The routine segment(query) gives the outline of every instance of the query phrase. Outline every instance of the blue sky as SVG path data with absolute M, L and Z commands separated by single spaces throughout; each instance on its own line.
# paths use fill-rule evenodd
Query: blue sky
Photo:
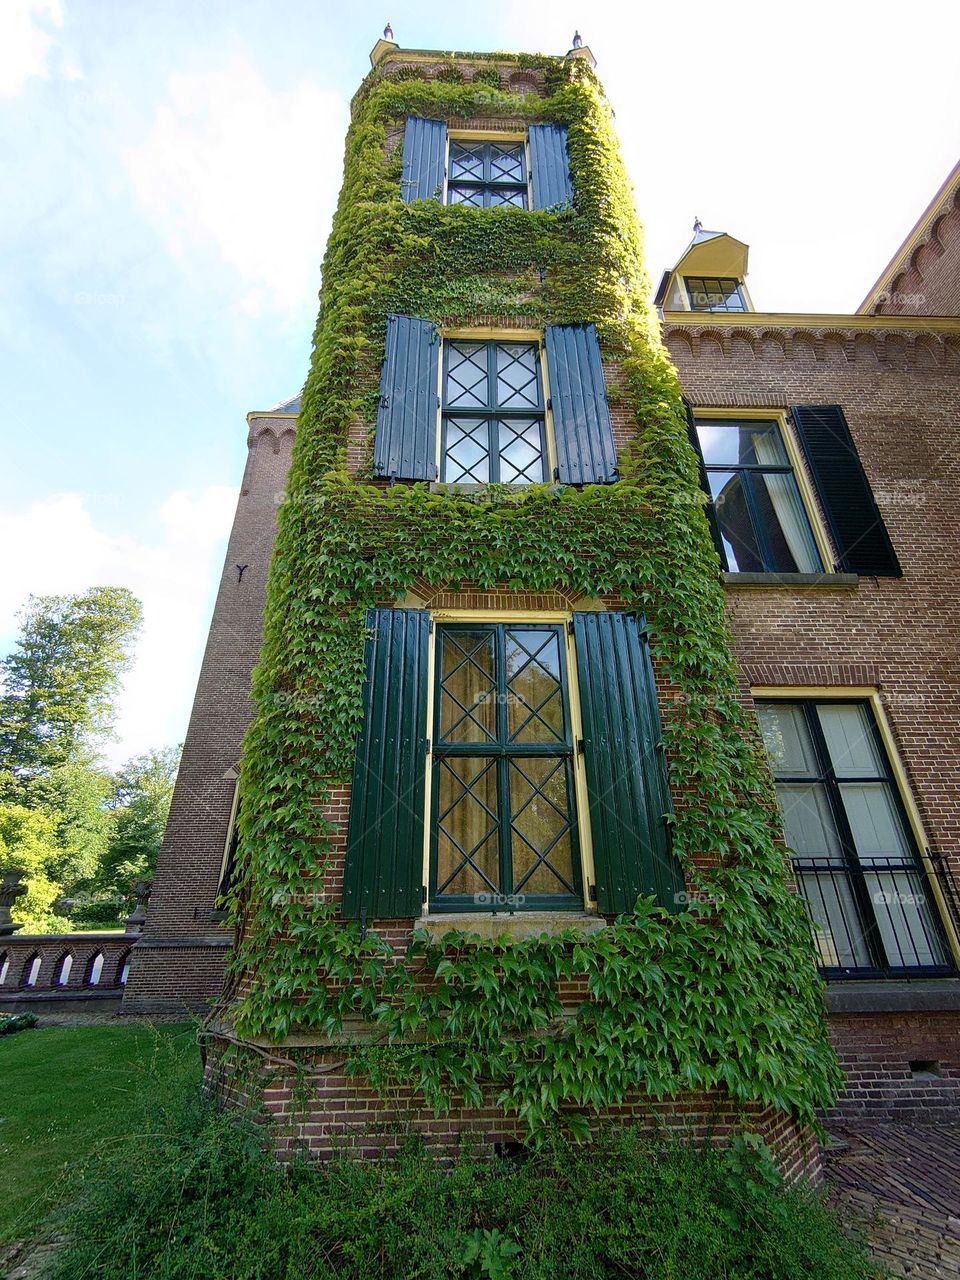
M 75 591 L 103 581 L 132 587 L 146 603 L 146 630 L 123 694 L 114 759 L 183 737 L 245 451 L 245 414 L 295 394 L 305 377 L 324 243 L 339 184 L 348 101 L 368 67 L 367 55 L 388 18 L 402 46 L 564 52 L 577 25 L 593 50 L 617 117 L 655 277 L 680 254 L 695 215 L 751 244 L 750 290 L 759 309 L 853 311 L 960 153 L 960 124 L 954 102 L 960 12 L 954 4 L 927 3 L 915 23 L 903 5 L 812 0 L 800 9 L 749 3 L 540 5 L 336 4 L 323 0 L 170 0 L 153 5 L 105 0 L 0 0 L 0 167 L 6 179 L 0 209 L 0 387 L 3 393 L 0 528 L 5 554 L 0 583 L 0 651 L 13 641 L 16 609 L 30 592 Z

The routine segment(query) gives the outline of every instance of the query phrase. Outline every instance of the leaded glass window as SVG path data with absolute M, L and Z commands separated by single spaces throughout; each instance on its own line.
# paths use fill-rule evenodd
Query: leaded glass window
M 695 424 L 726 560 L 725 568 L 731 572 L 819 572 L 824 568 L 778 423 L 770 421 L 700 421 Z
M 546 480 L 546 448 L 543 399 L 538 344 L 514 342 L 482 342 L 453 339 L 444 343 L 443 402 L 440 478 L 445 483 L 484 484 L 489 483 L 524 484 Z
M 786 836 L 799 886 L 806 901 L 819 962 L 823 970 L 841 975 L 898 973 L 917 970 L 949 972 L 952 967 L 937 912 L 931 900 L 928 882 L 869 702 L 867 701 L 766 701 L 757 703 L 762 733 L 774 773 Z
M 742 287 L 738 279 L 724 278 L 684 277 L 691 309 L 699 311 L 744 312 L 748 310 Z
M 494 207 L 506 205 L 527 209 L 528 199 L 527 172 L 524 142 L 493 142 L 450 140 L 447 194 L 447 204 L 465 204 L 480 207 Z
M 557 624 L 445 624 L 438 629 L 433 740 L 431 902 L 432 910 L 583 909 L 575 808 L 572 739 L 563 628 Z

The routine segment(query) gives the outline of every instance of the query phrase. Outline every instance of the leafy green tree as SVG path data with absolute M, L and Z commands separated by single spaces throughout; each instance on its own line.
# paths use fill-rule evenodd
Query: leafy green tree
M 7 796 L 17 792 L 18 785 L 77 758 L 93 739 L 109 730 L 113 716 L 113 700 L 123 672 L 127 669 L 142 620 L 142 605 L 127 588 L 94 587 L 81 594 L 31 597 L 22 615 L 21 632 L 15 650 L 0 662 L 0 774 L 5 775 Z
M 12 912 L 15 921 L 25 926 L 29 933 L 60 932 L 71 928 L 71 922 L 54 909 L 61 892 L 61 886 L 56 876 L 62 850 L 57 838 L 57 824 L 59 815 L 0 801 L 0 875 L 16 868 L 22 870 L 27 893 L 15 901 Z

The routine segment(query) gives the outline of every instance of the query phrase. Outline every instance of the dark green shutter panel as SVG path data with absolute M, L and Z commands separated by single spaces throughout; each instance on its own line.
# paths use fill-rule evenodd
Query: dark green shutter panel
M 556 478 L 566 484 L 610 483 L 617 479 L 617 457 L 596 329 L 593 324 L 579 325 L 546 326 L 545 341 L 558 466 Z
M 687 419 L 689 441 L 698 458 L 700 485 L 710 502 L 704 507 L 713 541 L 722 565 L 726 568 L 727 561 L 720 530 L 710 490 L 708 478 L 699 439 L 696 428 L 694 411 L 689 401 L 684 397 L 684 403 Z
M 423 877 L 426 702 L 429 614 L 423 610 L 369 609 L 365 617 L 368 634 L 365 650 L 364 720 L 358 741 L 352 788 L 342 910 L 346 917 L 364 917 L 370 920 L 414 917 L 420 914 Z
M 842 408 L 838 405 L 797 405 L 792 407 L 794 424 L 816 486 L 839 558 L 838 568 L 851 573 L 884 576 L 902 576 L 902 571 L 866 476 Z
M 374 468 L 377 475 L 403 479 L 432 480 L 437 479 L 436 456 L 440 338 L 435 325 L 430 321 L 392 313 L 388 317 L 374 450 Z
M 447 137 L 447 126 L 446 121 L 409 116 L 406 120 L 403 149 L 403 163 L 401 181 L 401 194 L 404 201 L 409 202 L 422 199 L 441 199 L 446 167 Z
M 674 911 L 681 904 L 684 885 L 681 869 L 670 851 L 669 815 L 671 806 L 654 676 L 643 622 L 632 615 L 615 612 L 573 614 L 598 909 L 608 915 L 632 910 L 639 895 L 653 895 L 658 903 Z
M 531 124 L 528 132 L 533 200 L 532 205 L 533 209 L 553 209 L 570 207 L 573 199 L 573 191 L 569 168 L 566 128 L 550 124 Z

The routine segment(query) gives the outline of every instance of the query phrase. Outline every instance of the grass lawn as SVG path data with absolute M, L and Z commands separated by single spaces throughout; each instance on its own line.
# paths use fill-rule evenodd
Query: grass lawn
M 192 1025 L 112 1025 L 106 1026 L 34 1028 L 0 1039 L 0 1232 L 0 1244 L 28 1237 L 56 1203 L 72 1193 L 82 1172 L 83 1158 L 101 1146 L 139 1139 L 148 1110 L 158 1097 L 194 1086 L 201 1068 Z

